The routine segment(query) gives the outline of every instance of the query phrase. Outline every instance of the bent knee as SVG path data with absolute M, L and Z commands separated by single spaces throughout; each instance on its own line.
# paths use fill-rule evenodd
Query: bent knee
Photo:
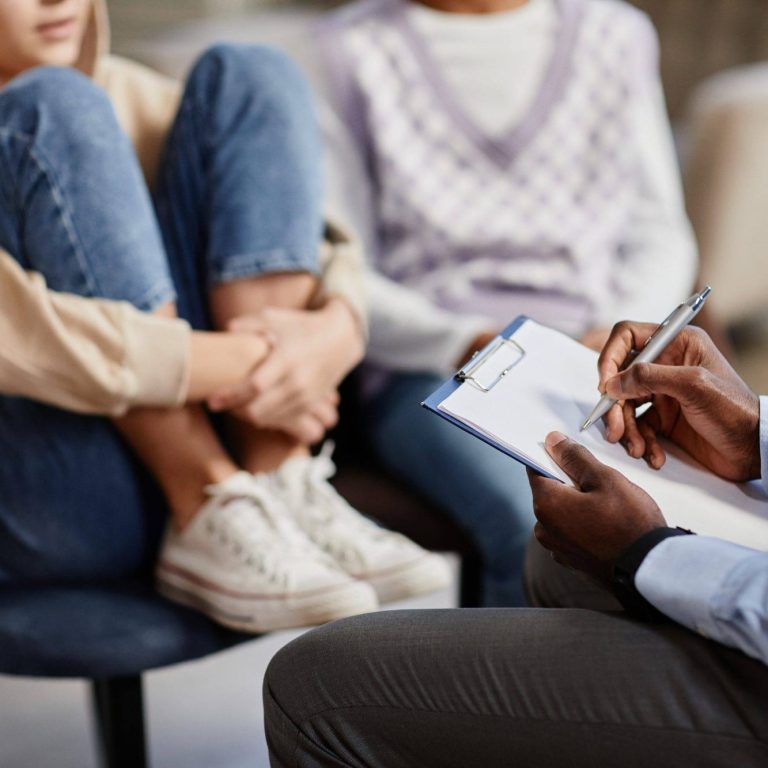
M 318 663 L 320 649 L 326 647 L 326 638 L 329 628 L 325 626 L 311 630 L 284 646 L 273 656 L 268 665 L 263 680 L 263 696 L 266 709 L 271 703 L 285 717 L 294 723 L 301 723 L 307 716 L 311 716 L 311 706 L 309 702 L 314 699 L 314 692 L 310 690 L 310 682 L 323 674 L 318 667 Z
M 345 674 L 339 674 L 339 663 L 343 656 L 346 676 L 350 674 L 359 660 L 366 661 L 376 652 L 372 644 L 387 636 L 388 630 L 399 612 L 388 611 L 386 616 L 376 613 L 345 618 L 311 630 L 289 643 L 276 653 L 269 664 L 264 677 L 264 696 L 273 700 L 295 723 L 311 715 L 315 706 L 325 701 L 336 684 L 343 687 L 345 683 Z
M 9 118 L 17 121 L 15 127 L 22 132 L 33 134 L 43 127 L 65 132 L 70 125 L 82 136 L 85 127 L 95 121 L 107 121 L 116 124 L 113 108 L 106 93 L 81 72 L 69 67 L 42 66 L 31 69 L 14 78 L 0 93 L 0 102 L 6 126 Z
M 261 98 L 266 98 L 278 105 L 299 98 L 309 100 L 309 88 L 299 69 L 287 55 L 276 49 L 267 46 L 223 43 L 211 47 L 202 54 L 193 68 L 188 81 L 193 87 L 201 82 L 208 87 L 256 94 Z

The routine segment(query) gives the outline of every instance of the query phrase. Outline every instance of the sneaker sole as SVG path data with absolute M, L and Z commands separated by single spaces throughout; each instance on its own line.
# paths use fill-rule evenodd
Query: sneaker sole
M 355 577 L 370 584 L 374 589 L 380 603 L 387 603 L 449 587 L 453 580 L 450 568 L 446 560 L 440 555 L 429 553 L 414 561 L 377 572 L 361 575 Z
M 171 564 L 159 563 L 156 570 L 156 586 L 159 593 L 171 600 L 199 610 L 220 624 L 236 630 L 258 634 L 276 630 L 318 625 L 346 617 L 374 611 L 379 607 L 375 592 L 366 584 L 354 581 L 323 589 L 317 589 L 299 593 L 272 595 L 253 595 L 236 591 L 204 580 L 192 573 Z

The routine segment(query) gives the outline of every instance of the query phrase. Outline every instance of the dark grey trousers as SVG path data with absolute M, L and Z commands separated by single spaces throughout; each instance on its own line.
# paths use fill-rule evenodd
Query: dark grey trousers
M 487 609 L 382 612 L 334 623 L 304 635 L 281 650 L 269 666 L 264 687 L 266 728 L 273 768 L 301 767 L 434 768 L 554 767 L 639 768 L 768 767 L 768 667 L 670 623 L 649 626 L 626 618 L 611 597 L 551 562 L 537 546 L 530 551 L 527 567 L 529 593 L 536 603 L 599 605 L 602 611 L 569 608 Z

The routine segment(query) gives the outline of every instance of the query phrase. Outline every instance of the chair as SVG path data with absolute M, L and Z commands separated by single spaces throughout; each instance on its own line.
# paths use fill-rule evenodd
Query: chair
M 23 676 L 89 679 L 104 763 L 109 768 L 144 768 L 147 764 L 141 675 L 145 671 L 203 657 L 253 637 L 224 629 L 194 610 L 169 602 L 155 593 L 150 583 L 137 581 L 133 583 L 74 586 L 65 585 L 7 587 L 0 589 L 0 673 Z
M 62 678 L 82 678 L 90 680 L 96 726 L 104 763 L 107 768 L 145 768 L 147 763 L 142 683 L 143 672 L 200 658 L 253 638 L 253 636 L 230 631 L 208 620 L 202 613 L 166 600 L 154 591 L 149 576 L 142 580 L 115 584 L 20 586 L 0 588 L 0 674 Z M 458 552 L 463 555 L 461 595 L 462 606 L 478 605 L 479 567 L 466 538 L 456 526 L 397 483 L 362 461 L 344 463 L 334 483 L 356 507 L 387 526 L 404 532 L 429 549 Z

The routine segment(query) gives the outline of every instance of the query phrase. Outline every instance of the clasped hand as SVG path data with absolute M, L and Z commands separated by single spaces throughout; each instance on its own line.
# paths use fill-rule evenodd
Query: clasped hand
M 218 391 L 207 402 L 212 411 L 228 411 L 259 428 L 281 431 L 292 436 L 305 445 L 315 443 L 337 422 L 339 400 L 337 388 L 344 377 L 360 360 L 363 354 L 363 338 L 357 319 L 341 299 L 331 298 L 318 310 L 305 310 L 266 308 L 255 314 L 235 319 L 229 326 L 229 331 L 262 335 L 270 344 L 270 352 L 239 384 Z

